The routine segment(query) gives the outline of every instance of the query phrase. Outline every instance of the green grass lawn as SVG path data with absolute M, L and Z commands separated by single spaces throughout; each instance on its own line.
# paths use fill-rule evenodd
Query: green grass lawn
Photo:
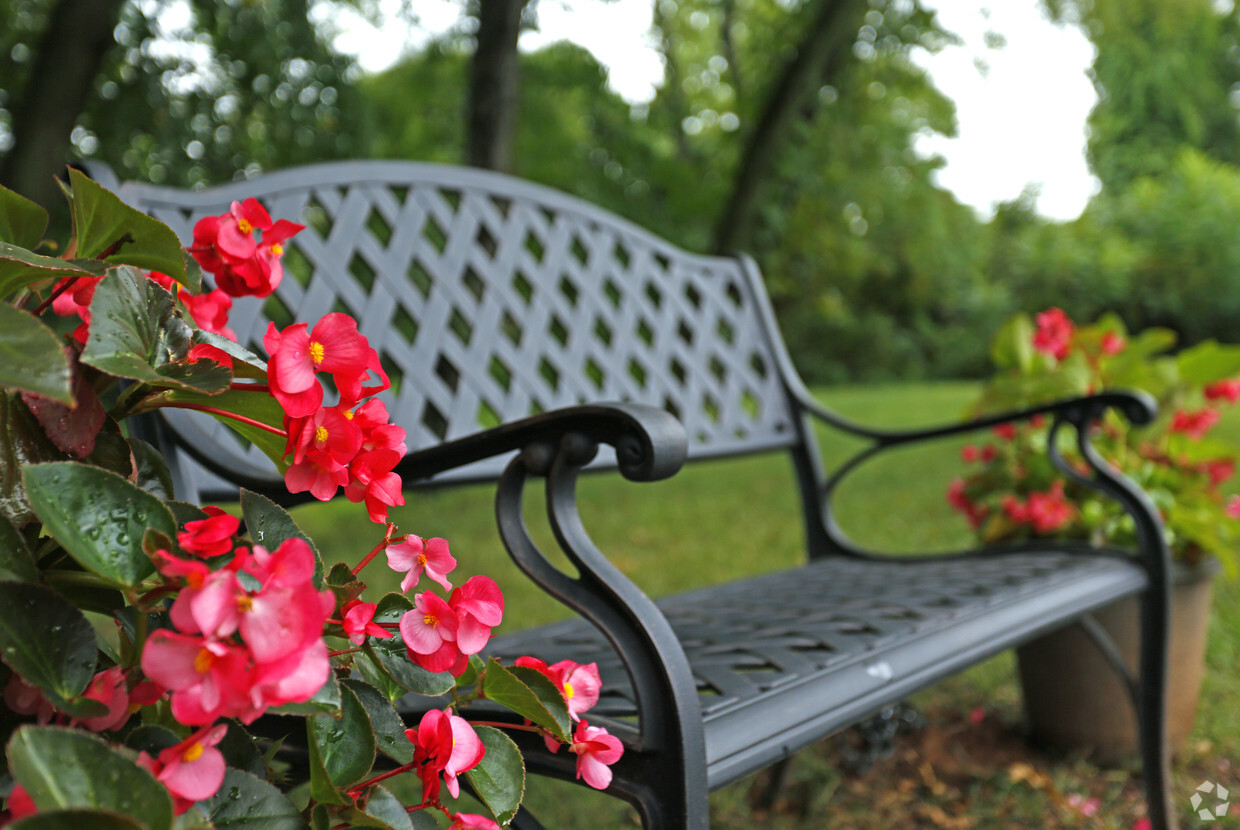
M 1077 826 L 1129 828 L 1140 811 L 1139 789 L 1130 773 L 1099 770 L 1079 760 L 1026 757 L 1019 739 L 1019 702 L 1011 655 L 1004 655 L 920 695 L 916 701 L 933 725 L 927 736 L 955 735 L 959 740 L 993 739 L 959 782 L 934 777 L 945 762 L 931 753 L 905 769 L 898 758 L 860 777 L 843 773 L 832 740 L 800 754 L 793 765 L 786 796 L 771 810 L 755 812 L 750 806 L 750 782 L 741 782 L 712 796 L 714 826 L 722 827 L 1022 827 Z M 784 456 L 765 456 L 694 464 L 666 482 L 636 485 L 608 473 L 583 478 L 580 513 L 600 549 L 652 596 L 789 567 L 803 558 L 803 538 L 791 466 Z M 890 455 L 857 472 L 836 499 L 845 528 L 858 541 L 891 551 L 946 550 L 968 544 L 966 524 L 947 508 L 943 491 L 960 469 L 958 439 Z M 566 612 L 535 588 L 510 563 L 495 534 L 490 485 L 409 494 L 409 504 L 392 515 L 404 532 L 449 538 L 461 580 L 476 572 L 497 579 L 506 595 L 505 631 L 561 618 Z M 1209 667 L 1197 731 L 1184 759 L 1177 764 L 1177 794 L 1184 803 L 1203 776 L 1240 790 L 1240 586 L 1223 583 L 1218 588 L 1208 659 Z M 872 426 L 918 426 L 956 421 L 975 392 L 969 383 L 941 383 L 821 389 L 818 398 L 844 415 Z M 632 827 L 635 818 L 613 799 L 579 788 L 531 779 L 527 803 L 547 826 Z M 335 503 L 298 508 L 294 514 L 330 560 L 357 561 L 378 539 L 358 506 Z M 837 464 L 859 445 L 825 432 L 819 437 L 827 465 Z M 363 573 L 374 594 L 392 589 L 398 580 L 379 564 Z M 1072 808 L 1074 798 L 1099 797 L 1104 809 L 1088 819 Z M 1219 428 L 1240 441 L 1240 418 L 1230 417 Z M 1042 778 L 1027 778 L 1012 764 L 1034 764 Z

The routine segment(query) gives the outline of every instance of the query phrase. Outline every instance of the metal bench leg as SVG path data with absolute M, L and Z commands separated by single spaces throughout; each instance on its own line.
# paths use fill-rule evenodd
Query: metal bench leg
M 1143 776 L 1152 830 L 1175 830 L 1176 822 L 1169 794 L 1170 764 L 1166 730 L 1166 694 L 1169 606 L 1167 594 L 1151 589 L 1141 596 L 1141 631 L 1138 724 Z

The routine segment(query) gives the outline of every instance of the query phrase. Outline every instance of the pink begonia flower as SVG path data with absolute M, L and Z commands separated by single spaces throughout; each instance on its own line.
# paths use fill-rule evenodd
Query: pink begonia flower
M 255 666 L 250 694 L 251 703 L 254 711 L 260 714 L 268 707 L 309 700 L 327 681 L 332 668 L 327 646 L 321 638 L 279 660 Z M 243 722 L 249 723 L 253 719 L 253 715 L 248 718 L 242 717 Z
M 81 697 L 94 700 L 106 706 L 108 711 L 102 715 L 91 718 L 74 720 L 91 731 L 104 731 L 116 729 L 127 721 L 130 715 L 129 709 L 130 697 L 123 668 L 118 665 L 96 674 Z
M 333 498 L 339 488 L 348 484 L 349 478 L 348 466 L 336 463 L 326 456 L 317 456 L 292 465 L 286 471 L 284 479 L 289 493 L 309 492 L 319 501 L 328 501 Z
M 1108 331 L 1102 337 L 1100 343 L 1100 347 L 1103 354 L 1111 356 L 1115 355 L 1123 351 L 1126 346 L 1126 339 L 1112 331 Z
M 233 549 L 233 538 L 239 529 L 240 521 L 238 517 L 229 514 L 214 506 L 208 506 L 203 509 L 209 518 L 187 522 L 183 532 L 178 533 L 177 541 L 183 549 L 190 553 L 206 558 L 230 553 Z
M 451 556 L 448 541 L 437 537 L 426 540 L 410 534 L 403 542 L 388 546 L 385 550 L 389 567 L 396 572 L 406 574 L 400 585 L 402 593 L 406 592 L 417 585 L 422 573 L 443 587 L 444 591 L 452 591 L 452 585 L 446 576 L 456 567 L 457 561 Z
M 10 677 L 3 691 L 3 700 L 10 711 L 22 715 L 35 715 L 39 725 L 47 725 L 56 714 L 56 710 L 46 698 L 39 687 L 27 683 L 18 675 L 14 673 Z
M 350 481 L 345 490 L 346 498 L 355 503 L 364 501 L 371 521 L 380 524 L 386 524 L 388 508 L 404 504 L 403 483 L 400 475 L 391 471 L 401 459 L 402 455 L 391 449 L 376 449 L 360 452 L 349 466 Z
M 995 425 L 992 429 L 992 433 L 997 437 L 1003 440 L 1010 441 L 1014 440 L 1016 436 L 1016 425 L 1010 422 L 1007 422 Z
M 1235 404 L 1240 398 L 1240 378 L 1234 378 L 1215 382 L 1204 387 L 1203 394 L 1207 401 L 1220 401 L 1225 400 L 1230 403 Z
M 1069 523 L 1075 514 L 1075 508 L 1065 498 L 1063 492 L 1064 485 L 1062 481 L 1056 481 L 1048 491 L 1030 493 L 1027 505 L 1028 519 L 1036 532 L 1043 534 L 1051 533 Z
M 377 604 L 354 599 L 348 602 L 341 609 L 343 628 L 348 639 L 356 645 L 361 645 L 368 635 L 383 639 L 394 637 L 394 633 L 373 621 L 374 616 L 377 609 Z
M 196 295 L 185 292 L 179 292 L 178 297 L 185 305 L 195 323 L 203 330 L 217 334 L 235 342 L 237 340 L 235 332 L 228 328 L 228 315 L 232 305 L 232 298 L 222 290 L 216 289 L 200 295 Z
M 222 754 L 216 747 L 223 739 L 227 731 L 227 725 L 220 724 L 212 726 L 206 726 L 196 731 L 183 741 L 160 752 L 158 756 L 156 777 L 177 800 L 176 811 L 178 815 L 186 811 L 193 803 L 214 796 L 224 780 L 226 764 Z
M 485 747 L 468 721 L 452 714 L 450 710 L 431 710 L 424 714 L 418 726 L 404 732 L 415 748 L 414 764 L 423 784 L 423 801 L 438 799 L 440 784 L 439 773 L 443 772 L 443 782 L 453 797 L 458 797 L 460 792 L 457 776 L 477 765 L 485 755 Z
M 268 377 L 270 390 L 291 417 L 300 417 L 313 412 L 290 409 L 289 402 L 300 403 L 298 399 L 290 397 L 306 391 L 316 384 L 315 373 L 328 372 L 344 395 L 345 388 L 356 384 L 369 368 L 373 353 L 366 338 L 357 331 L 357 322 L 346 314 L 334 312 L 323 316 L 310 331 L 305 323 L 294 324 L 277 333 L 274 323 L 270 323 L 263 343 L 270 353 Z
M 283 272 L 281 258 L 284 252 L 284 242 L 301 231 L 305 226 L 282 219 L 263 231 L 262 240 L 257 245 L 252 255 L 234 266 L 234 274 L 240 277 L 245 287 L 233 286 L 234 292 L 261 298 L 270 295 L 278 286 L 282 280 Z
M 1147 817 L 1143 817 L 1135 822 L 1131 830 L 1152 830 L 1152 824 L 1151 819 Z
M 578 721 L 580 714 L 586 712 L 598 702 L 601 686 L 601 680 L 596 663 L 580 664 L 570 660 L 564 660 L 549 666 L 542 660 L 531 657 L 522 657 L 515 660 L 515 665 L 534 669 L 543 674 L 555 684 L 564 698 L 571 718 Z
M 161 686 L 172 691 L 171 706 L 173 716 L 181 723 L 193 726 L 209 724 L 221 717 L 237 717 L 247 721 L 256 716 L 250 703 L 251 669 L 247 651 L 240 646 L 160 629 L 150 635 L 143 649 L 141 663 L 144 673 Z
M 462 655 L 456 643 L 458 620 L 454 611 L 444 600 L 429 592 L 423 592 L 414 596 L 414 608 L 403 615 L 399 624 L 399 630 L 411 661 L 429 671 L 442 672 L 455 667 Z
M 1235 462 L 1230 459 L 1218 459 L 1202 463 L 1202 470 L 1210 477 L 1211 485 L 1217 486 L 1222 484 L 1231 478 L 1235 472 Z
M 489 577 L 478 574 L 453 591 L 448 603 L 457 616 L 458 622 L 456 641 L 461 652 L 466 655 L 475 654 L 482 650 L 490 638 L 492 628 L 502 623 L 504 604 L 503 595 L 497 584 Z
M 1051 308 L 1036 315 L 1035 320 L 1037 327 L 1032 340 L 1032 345 L 1035 350 L 1054 357 L 1058 360 L 1063 360 L 1069 352 L 1075 326 L 1065 313 L 1060 308 Z
M 15 784 L 7 800 L 7 809 L 11 820 L 18 820 L 37 813 L 38 809 L 33 800 L 20 784 Z
M 320 407 L 308 417 L 294 419 L 289 426 L 289 436 L 285 456 L 292 452 L 294 463 L 299 463 L 308 455 L 317 459 L 325 457 L 332 462 L 331 467 L 347 465 L 355 458 L 362 446 L 363 432 L 341 407 L 329 407 Z
M 272 227 L 271 216 L 255 198 L 248 198 L 241 202 L 233 201 L 228 214 L 220 217 L 214 245 L 226 257 L 243 260 L 253 256 L 259 246 L 253 235 L 255 231 L 265 231 Z
M 1077 793 L 1068 794 L 1067 801 L 1068 806 L 1082 815 L 1088 817 L 1093 816 L 1097 813 L 1101 803 L 1099 799 L 1095 797 L 1091 797 L 1087 798 Z
M 1233 519 L 1240 519 L 1240 495 L 1233 495 L 1228 501 L 1225 508 L 1225 512 L 1227 516 Z
M 488 817 L 476 814 L 458 813 L 453 816 L 453 822 L 448 825 L 447 830 L 501 830 L 500 826 Z
M 623 745 L 619 739 L 611 735 L 603 728 L 589 726 L 587 721 L 581 719 L 574 734 L 570 751 L 578 755 L 576 767 L 577 778 L 585 780 L 588 785 L 596 789 L 604 789 L 610 784 L 612 777 L 610 765 L 616 763 L 623 755 Z
M 1192 412 L 1185 410 L 1179 410 L 1174 413 L 1169 427 L 1170 431 L 1183 433 L 1196 440 L 1200 440 L 1213 428 L 1220 418 L 1220 413 L 1217 409 L 1205 408 L 1200 410 Z

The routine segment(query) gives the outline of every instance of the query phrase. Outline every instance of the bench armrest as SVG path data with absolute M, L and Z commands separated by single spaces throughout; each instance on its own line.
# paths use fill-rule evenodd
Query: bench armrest
M 428 479 L 439 473 L 514 451 L 525 451 L 526 462 L 540 468 L 530 471 L 545 475 L 553 459 L 549 455 L 537 462 L 535 455 L 557 446 L 566 435 L 580 436 L 595 444 L 604 443 L 615 447 L 618 468 L 624 477 L 634 481 L 654 481 L 669 477 L 681 468 L 687 455 L 687 439 L 682 425 L 669 413 L 649 406 L 627 403 L 606 403 L 563 408 L 505 424 L 474 434 L 409 453 L 396 470 L 406 482 Z
M 1160 592 L 1167 583 L 1171 560 L 1160 514 L 1144 491 L 1099 455 L 1090 441 L 1090 427 L 1110 409 L 1118 409 L 1131 423 L 1139 425 L 1151 422 L 1157 416 L 1157 404 L 1150 395 L 1139 391 L 1107 391 L 1098 394 L 1062 400 L 1028 408 L 999 413 L 966 422 L 915 430 L 892 430 L 872 429 L 855 424 L 804 398 L 800 401 L 809 414 L 847 432 L 871 439 L 871 444 L 844 463 L 826 480 L 821 493 L 823 528 L 834 549 L 850 554 L 871 555 L 852 542 L 835 521 L 830 502 L 833 492 L 844 477 L 870 458 L 890 448 L 989 428 L 999 424 L 1025 420 L 1041 414 L 1053 416 L 1047 450 L 1053 464 L 1069 479 L 1114 498 L 1135 520 L 1137 541 L 1137 558 Z M 1066 462 L 1059 454 L 1055 438 L 1064 424 L 1071 424 L 1076 433 L 1077 447 L 1089 470 L 1084 474 Z
M 817 419 L 848 433 L 870 439 L 884 448 L 986 429 L 1002 423 L 1027 420 L 1039 414 L 1056 416 L 1078 425 L 1083 420 L 1091 420 L 1109 408 L 1118 409 L 1132 424 L 1139 425 L 1153 422 L 1158 410 L 1156 401 L 1144 391 L 1110 390 L 1092 395 L 1059 400 L 1032 407 L 998 413 L 971 420 L 921 429 L 901 430 L 870 428 L 842 417 L 807 396 L 799 396 L 798 402 L 803 409 Z

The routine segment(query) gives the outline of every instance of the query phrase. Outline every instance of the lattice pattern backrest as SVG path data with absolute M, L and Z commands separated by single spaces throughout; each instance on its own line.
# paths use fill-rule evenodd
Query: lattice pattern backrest
M 272 298 L 236 301 L 230 323 L 242 342 L 257 346 L 270 318 L 279 325 L 314 320 L 334 309 L 351 313 L 380 355 L 394 385 L 386 398 L 394 419 L 408 430 L 411 449 L 545 410 L 588 401 L 631 400 L 663 407 L 682 419 L 691 438 L 691 456 L 720 455 L 788 445 L 795 439 L 791 418 L 753 290 L 738 261 L 689 255 L 632 224 L 569 196 L 506 177 L 474 170 L 398 162 L 347 162 L 291 170 L 196 193 L 129 184 L 121 193 L 128 202 L 168 223 L 186 240 L 199 217 L 224 211 L 232 200 L 256 195 L 276 218 L 291 218 L 308 226 L 287 248 L 284 280 Z

